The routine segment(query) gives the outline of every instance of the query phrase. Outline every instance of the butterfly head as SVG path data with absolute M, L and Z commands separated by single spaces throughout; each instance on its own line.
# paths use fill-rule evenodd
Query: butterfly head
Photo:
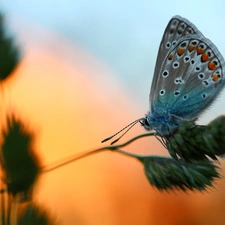
M 161 113 L 163 112 L 158 113 L 154 112 L 153 113 L 149 112 L 146 116 L 147 117 L 143 118 L 141 122 L 140 122 L 145 129 L 149 131 L 150 130 L 155 130 L 155 132 L 159 135 L 164 137 L 174 133 L 178 128 L 180 124 L 184 123 L 186 121 L 190 121 L 179 117 L 167 112 Z
M 147 114 L 145 118 L 144 117 L 142 121 L 140 121 L 141 125 L 147 130 L 152 130 L 153 129 L 153 125 L 152 127 L 150 120 L 149 122 L 150 116 L 149 118 Z

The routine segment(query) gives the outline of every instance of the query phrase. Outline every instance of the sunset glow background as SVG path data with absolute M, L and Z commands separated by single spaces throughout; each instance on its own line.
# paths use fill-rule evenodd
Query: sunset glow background
M 101 141 L 134 120 L 143 116 L 148 110 L 148 97 L 159 44 L 165 28 L 170 18 L 177 14 L 187 18 L 196 25 L 205 36 L 215 43 L 221 53 L 225 56 L 225 31 L 223 27 L 225 19 L 224 9 L 225 4 L 222 0 L 208 1 L 152 1 L 142 0 L 135 2 L 126 0 L 122 1 L 79 0 L 73 1 L 66 0 L 62 1 L 18 0 L 10 1 L 0 0 L 1 11 L 5 14 L 7 23 L 23 52 L 22 61 L 5 84 L 6 92 L 5 99 L 7 107 L 12 110 L 36 132 L 35 145 L 44 165 L 49 165 L 54 162 L 83 151 L 102 146 Z M 164 225 L 225 225 L 225 190 L 225 179 L 217 180 L 215 189 L 202 193 L 161 193 L 150 185 L 145 177 L 142 166 L 138 161 L 113 152 L 103 152 L 83 159 L 43 175 L 39 179 L 35 193 L 35 201 L 48 210 L 58 223 L 64 225 Z M 129 146 L 126 150 L 142 154 L 150 154 L 169 155 L 155 138 L 147 138 Z M 199 120 L 199 124 L 205 124 L 225 112 L 224 90 L 217 101 Z M 121 142 L 145 131 L 138 125 L 123 138 Z M 212 6 L 216 6 L 216 13 L 212 13 Z M 221 167 L 225 164 L 221 159 Z

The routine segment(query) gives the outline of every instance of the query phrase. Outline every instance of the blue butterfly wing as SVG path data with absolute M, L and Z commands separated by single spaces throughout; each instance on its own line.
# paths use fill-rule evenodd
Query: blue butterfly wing
M 164 61 L 168 53 L 177 43 L 181 38 L 194 34 L 195 34 L 201 37 L 203 36 L 199 30 L 192 24 L 187 20 L 186 19 L 179 16 L 174 16 L 169 22 L 166 28 L 162 38 L 158 52 L 154 74 L 150 93 L 150 102 L 151 106 L 152 106 L 156 96 L 157 96 L 156 92 L 154 91 L 157 86 L 159 82 L 159 73 L 161 69 L 163 61 Z
M 151 113 L 169 113 L 185 119 L 191 119 L 195 117 L 209 106 L 224 86 L 224 73 L 225 63 L 223 58 L 213 43 L 204 37 L 200 31 L 191 23 L 187 20 L 179 16 L 175 16 L 170 21 L 164 33 L 160 46 L 150 94 Z

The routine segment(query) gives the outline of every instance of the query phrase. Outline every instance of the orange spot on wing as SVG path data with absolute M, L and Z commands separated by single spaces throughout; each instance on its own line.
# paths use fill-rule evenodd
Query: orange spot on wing
M 185 49 L 179 48 L 178 48 L 177 52 L 180 57 L 185 51 Z
M 208 65 L 208 68 L 211 70 L 215 70 L 216 68 L 216 64 L 212 62 L 211 61 Z
M 172 60 L 173 56 L 172 52 L 168 57 L 169 60 Z
M 213 80 L 213 81 L 217 82 L 220 78 L 220 76 L 215 75 L 217 74 L 212 74 Z
M 196 46 L 192 45 L 189 45 L 189 48 L 188 48 L 190 52 L 194 50 L 195 48 L 196 50 Z
M 209 56 L 205 53 L 203 53 L 201 58 L 202 62 L 205 62 L 210 60 Z
M 205 51 L 201 48 L 197 48 L 197 53 L 199 54 L 203 54 Z

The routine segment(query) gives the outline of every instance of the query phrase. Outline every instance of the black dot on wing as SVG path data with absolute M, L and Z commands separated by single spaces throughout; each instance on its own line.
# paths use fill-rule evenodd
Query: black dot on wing
M 172 24 L 175 26 L 176 26 L 178 21 L 176 20 L 174 20 Z
M 213 62 L 217 67 L 218 63 L 215 59 Z
M 183 23 L 179 26 L 183 29 L 185 28 L 185 24 Z
M 186 100 L 188 96 L 186 93 L 183 97 L 184 100 Z
M 206 80 L 204 80 L 203 83 L 206 87 L 207 86 L 209 85 L 209 82 Z
M 206 98 L 206 94 L 204 92 L 202 95 L 203 100 L 204 99 Z
M 189 58 L 191 57 L 187 56 L 185 58 L 184 56 L 184 61 L 187 62 L 191 59 Z
M 173 63 L 173 68 L 175 68 L 175 69 L 179 67 L 179 61 L 178 63 L 177 61 Z
M 188 45 L 186 44 L 188 43 L 184 42 L 182 43 L 181 43 L 180 47 L 184 48 Z
M 180 93 L 180 91 L 175 91 L 174 94 L 176 96 L 178 96 Z
M 170 30 L 170 34 L 173 34 L 175 30 L 176 29 L 171 28 Z
M 177 41 L 173 41 L 172 44 L 173 46 L 176 45 Z
M 198 74 L 198 78 L 200 79 L 204 79 L 205 75 L 203 73 L 199 73 L 201 74 Z
M 195 62 L 195 60 L 193 58 L 191 61 L 191 64 L 194 64 Z
M 159 93 L 161 94 L 159 95 L 164 95 L 165 94 L 165 90 L 163 89 L 162 90 L 161 89 Z
M 171 47 L 171 43 L 169 42 L 166 43 L 166 48 L 170 48 Z
M 169 74 L 168 70 L 164 70 L 162 74 L 163 77 L 167 77 Z
M 194 32 L 189 26 L 186 31 L 186 35 L 191 34 L 195 33 Z

